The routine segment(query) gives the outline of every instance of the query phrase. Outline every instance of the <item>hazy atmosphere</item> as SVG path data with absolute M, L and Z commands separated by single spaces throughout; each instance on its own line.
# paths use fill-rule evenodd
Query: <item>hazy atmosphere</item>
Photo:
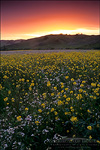
M 72 34 L 81 33 L 91 35 L 98 35 L 99 33 L 100 24 L 99 19 L 99 1 L 48 1 L 7 1 L 2 1 L 1 4 L 1 39 L 4 40 L 25 39 L 42 36 L 42 35 L 55 34 L 59 34 L 61 33 L 66 34 Z

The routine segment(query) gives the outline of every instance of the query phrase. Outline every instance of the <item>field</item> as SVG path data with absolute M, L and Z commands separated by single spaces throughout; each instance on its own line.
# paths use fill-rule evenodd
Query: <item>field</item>
M 56 53 L 61 52 L 78 52 L 82 51 L 80 52 L 84 51 L 85 52 L 90 50 L 84 50 L 80 49 L 82 50 L 78 50 L 72 49 L 74 50 L 70 49 L 72 50 L 66 49 L 64 50 L 17 50 L 5 51 L 1 51 L 1 54 L 6 55 L 11 54 L 9 55 L 14 54 L 28 54 L 32 53 L 30 54 L 39 53 L 45 53 L 58 52 Z
M 6 149 L 7 150 L 33 150 L 46 149 L 50 143 L 49 141 L 54 138 L 55 135 L 58 134 L 62 136 L 73 137 L 79 137 L 91 139 L 95 139 L 99 145 L 100 143 L 100 51 L 85 51 L 81 52 L 67 52 L 32 54 L 23 54 L 1 55 L 1 81 L 0 88 L 1 92 L 0 107 L 0 138 L 1 142 L 0 149 L 2 150 Z

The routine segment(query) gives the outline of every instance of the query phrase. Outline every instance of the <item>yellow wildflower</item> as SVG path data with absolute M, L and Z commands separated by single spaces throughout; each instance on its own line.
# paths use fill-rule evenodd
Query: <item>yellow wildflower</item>
M 43 111 L 41 109 L 37 109 L 39 110 L 37 111 L 41 113 Z
M 81 84 L 80 87 L 83 87 L 84 85 L 85 84 Z
M 65 115 L 68 115 L 69 113 L 70 112 L 65 112 Z
M 72 113 L 74 110 L 75 109 L 71 109 Z
M 23 78 L 21 80 L 23 83 L 25 79 Z
M 34 85 L 33 81 L 30 86 L 34 86 Z
M 45 108 L 45 104 L 43 103 L 40 105 L 44 108 Z
M 8 99 L 8 97 L 7 97 L 5 98 L 4 99 L 5 103 Z
M 31 92 L 32 89 L 30 85 L 29 89 Z
M 70 91 L 70 94 L 73 94 L 73 91 Z
M 73 135 L 73 139 L 75 136 L 77 135 Z
M 79 77 L 82 77 L 82 75 L 79 75 Z
M 77 98 L 76 96 L 77 100 L 84 98 L 82 96 L 82 94 L 78 94 Z
M 59 114 L 55 111 L 55 113 L 54 111 L 55 115 Z
M 63 93 L 65 91 L 63 90 L 60 92 Z
M 65 76 L 65 79 L 68 79 L 69 77 L 70 76 Z
M 16 99 L 12 98 L 12 102 L 15 102 L 15 100 Z
M 64 85 L 62 85 L 61 88 L 64 88 Z
M 92 130 L 92 127 L 91 126 L 87 126 L 87 129 Z
M 59 116 L 55 117 L 55 121 L 56 120 L 60 119 L 57 117 Z
M 46 93 L 41 94 L 43 95 L 43 98 L 46 98 Z
M 70 120 L 73 122 L 77 122 L 78 121 L 77 117 L 72 116 Z
M 2 85 L 0 83 L 0 91 L 2 89 Z
M 68 102 L 65 102 L 65 104 L 68 104 Z
M 71 81 L 74 81 L 74 78 L 71 78 Z
M 51 93 L 51 96 L 54 96 L 54 93 Z
M 51 112 L 55 111 L 54 110 L 54 108 L 51 108 Z
M 35 121 L 35 124 L 38 125 L 39 125 L 39 121 Z
M 99 139 L 98 141 L 97 139 L 97 143 L 100 143 Z
M 9 89 L 8 94 L 11 94 L 11 91 Z
M 18 116 L 17 119 L 17 121 L 21 121 L 21 116 Z
M 3 78 L 6 79 L 10 78 L 9 77 L 8 78 L 5 74 Z
M 93 98 L 92 94 L 91 96 L 90 94 L 90 98 Z
M 100 84 L 97 84 L 98 87 L 100 87 Z
M 47 112 L 47 115 L 49 115 L 49 112 Z
M 79 92 L 82 93 L 83 89 L 79 89 Z
M 68 89 L 69 88 L 65 88 L 66 92 Z
M 65 98 L 68 96 L 64 95 L 62 96 Z
M 91 83 L 92 88 L 93 87 L 96 87 L 96 83 Z
M 63 105 L 63 103 L 60 99 L 58 102 L 58 106 L 61 105 Z
M 82 81 L 82 83 L 86 83 L 86 81 Z
M 71 109 L 73 109 L 72 105 L 70 108 Z
M 68 133 L 69 133 L 69 130 L 65 131 Z
M 91 113 L 91 112 L 88 108 L 87 112 Z
M 63 84 L 65 83 L 61 82 L 61 86 L 65 85 Z
M 54 87 L 54 90 L 57 90 L 57 87 Z
M 92 136 L 90 134 L 89 139 L 92 139 Z
M 73 85 L 76 85 L 78 83 L 74 82 L 73 81 Z
M 48 88 L 50 85 L 51 87 L 51 84 L 49 80 L 47 83 Z
M 65 101 L 70 101 L 70 97 L 69 97 L 65 99 L 67 100 Z
M 25 108 L 26 112 L 28 109 L 29 108 Z
M 94 96 L 93 99 L 96 99 L 96 96 Z

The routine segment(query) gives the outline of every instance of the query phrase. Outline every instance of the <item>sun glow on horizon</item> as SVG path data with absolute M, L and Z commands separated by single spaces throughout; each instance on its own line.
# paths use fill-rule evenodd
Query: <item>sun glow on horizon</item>
M 82 28 L 84 29 L 80 28 L 79 29 L 71 30 L 55 30 L 51 31 L 47 32 L 49 31 L 43 32 L 38 32 L 30 33 L 20 34 L 16 34 L 10 35 L 10 34 L 7 36 L 5 36 L 1 34 L 1 40 L 14 40 L 23 39 L 27 39 L 39 37 L 52 34 L 66 34 L 70 35 L 79 34 L 94 35 L 100 35 L 100 29 L 97 29 L 93 30 Z
M 100 26 L 99 5 L 99 1 L 98 1 L 92 0 L 94 1 L 25 1 L 27 2 L 21 1 L 7 1 L 1 2 L 1 40 L 12 40 L 27 39 L 39 37 L 51 34 L 63 34 L 72 35 L 77 34 L 96 35 L 100 35 Z

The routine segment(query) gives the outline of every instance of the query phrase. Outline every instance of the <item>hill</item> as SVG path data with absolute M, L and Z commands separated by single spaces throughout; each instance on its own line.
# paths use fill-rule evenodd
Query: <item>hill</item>
M 9 41 L 1 40 L 1 50 L 40 50 L 45 49 L 43 50 L 54 49 L 100 49 L 100 35 L 86 35 L 82 34 L 70 35 L 66 35 L 60 34 L 58 35 L 48 35 L 36 38 L 34 38 L 26 40 L 14 40 L 16 41 L 11 40 Z
M 14 44 L 20 43 L 20 42 L 24 40 L 1 40 L 0 43 L 0 47 L 2 47 Z

